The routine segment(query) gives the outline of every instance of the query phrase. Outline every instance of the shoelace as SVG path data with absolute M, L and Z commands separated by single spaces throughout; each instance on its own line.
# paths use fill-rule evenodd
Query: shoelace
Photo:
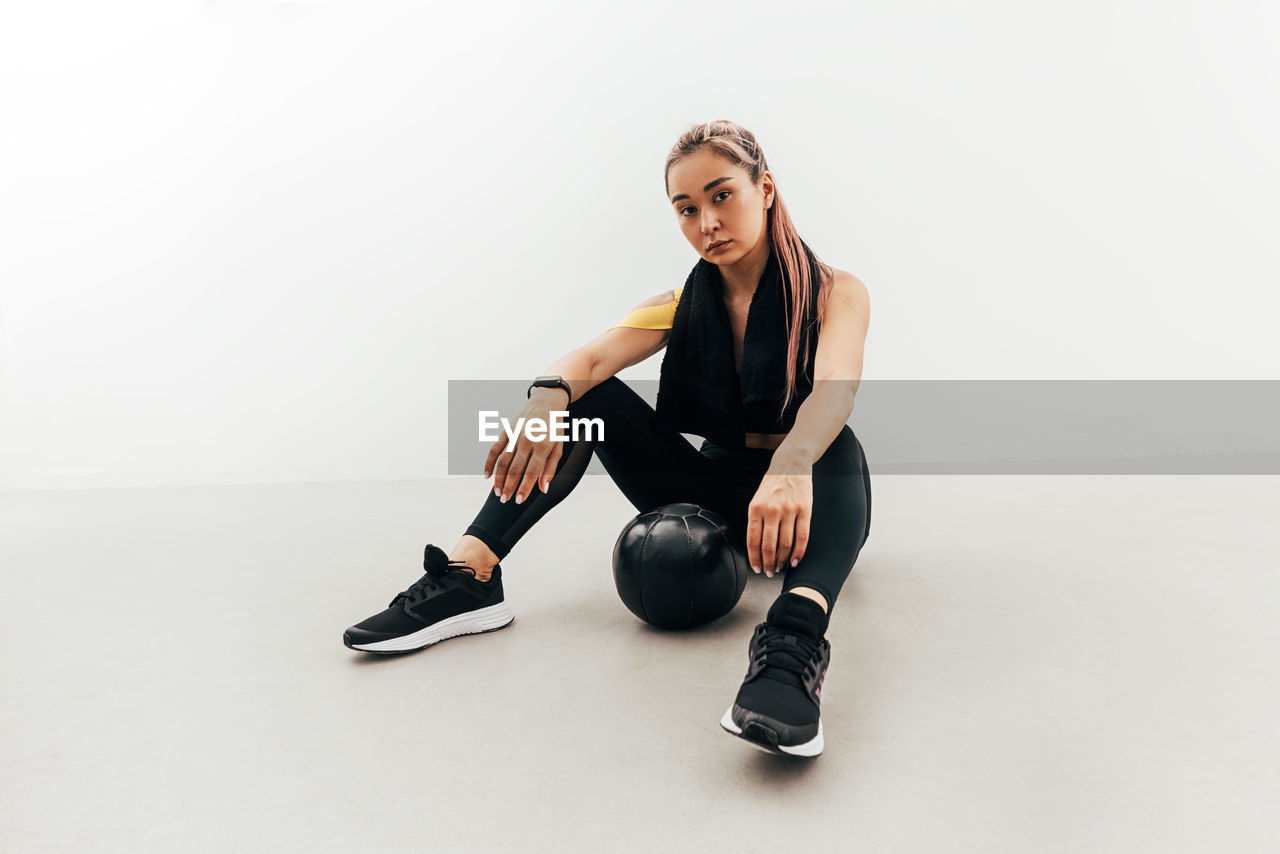
M 765 624 L 761 641 L 755 653 L 756 657 L 764 657 L 764 670 L 761 674 L 761 678 L 771 675 L 777 679 L 780 671 L 793 674 L 797 681 L 785 678 L 780 680 L 803 686 L 806 679 L 810 679 L 821 657 L 820 653 L 819 642 L 791 631 Z M 788 637 L 795 639 L 794 645 L 787 641 Z
M 424 555 L 424 568 L 426 572 L 419 580 L 415 582 L 407 589 L 397 594 L 389 605 L 389 608 L 402 601 L 414 602 L 426 596 L 428 592 L 442 587 L 450 572 L 461 568 L 474 578 L 475 576 L 464 560 L 451 560 L 446 564 L 440 564 L 433 562 Z

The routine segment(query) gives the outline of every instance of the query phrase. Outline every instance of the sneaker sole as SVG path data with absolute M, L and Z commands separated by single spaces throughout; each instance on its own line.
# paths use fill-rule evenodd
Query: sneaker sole
M 749 722 L 744 730 L 732 721 L 732 704 L 726 711 L 720 722 L 721 727 L 727 732 L 740 738 L 762 751 L 775 755 L 785 755 L 805 757 L 813 757 L 822 753 L 824 747 L 822 723 L 819 719 L 817 734 L 807 742 L 796 745 L 780 745 L 778 732 L 757 721 Z
M 504 601 L 492 606 L 462 613 L 445 619 L 410 634 L 395 638 L 369 643 L 352 643 L 347 633 L 343 635 L 344 644 L 354 650 L 377 653 L 400 653 L 418 650 L 447 639 L 463 635 L 491 632 L 504 628 L 514 622 L 514 615 L 508 603 Z

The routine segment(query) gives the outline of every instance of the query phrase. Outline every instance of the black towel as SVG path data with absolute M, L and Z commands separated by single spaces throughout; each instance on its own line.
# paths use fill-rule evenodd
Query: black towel
M 791 428 L 800 404 L 812 389 L 812 373 L 818 335 L 809 316 L 809 369 L 802 372 L 803 358 L 797 366 L 797 390 L 785 413 L 780 412 L 785 391 L 787 334 L 785 311 L 790 302 L 775 253 L 771 251 L 748 311 L 740 374 L 735 371 L 732 336 L 719 267 L 701 257 L 690 273 L 678 303 L 661 368 L 655 422 L 660 429 L 702 436 L 723 447 L 743 447 L 746 433 L 787 433 Z

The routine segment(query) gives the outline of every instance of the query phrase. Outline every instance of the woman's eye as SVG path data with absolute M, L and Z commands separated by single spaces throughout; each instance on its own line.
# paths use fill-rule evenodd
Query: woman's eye
M 721 195 L 730 195 L 732 191 L 724 190 L 726 191 L 721 191 L 713 196 L 713 199 Z M 686 207 L 681 209 L 680 212 L 682 216 L 686 215 L 686 211 L 692 209 L 690 205 Z

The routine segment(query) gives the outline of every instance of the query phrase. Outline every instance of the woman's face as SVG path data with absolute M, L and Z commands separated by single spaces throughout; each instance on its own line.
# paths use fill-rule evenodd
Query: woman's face
M 773 203 L 774 190 L 771 176 L 767 171 L 762 175 L 760 187 L 753 185 L 746 170 L 732 163 L 719 154 L 703 149 L 683 158 L 670 168 L 667 180 L 669 198 L 684 236 L 703 258 L 718 265 L 731 264 L 749 254 L 765 237 L 767 222 L 767 207 Z M 712 250 L 712 244 L 728 240 L 724 246 Z

